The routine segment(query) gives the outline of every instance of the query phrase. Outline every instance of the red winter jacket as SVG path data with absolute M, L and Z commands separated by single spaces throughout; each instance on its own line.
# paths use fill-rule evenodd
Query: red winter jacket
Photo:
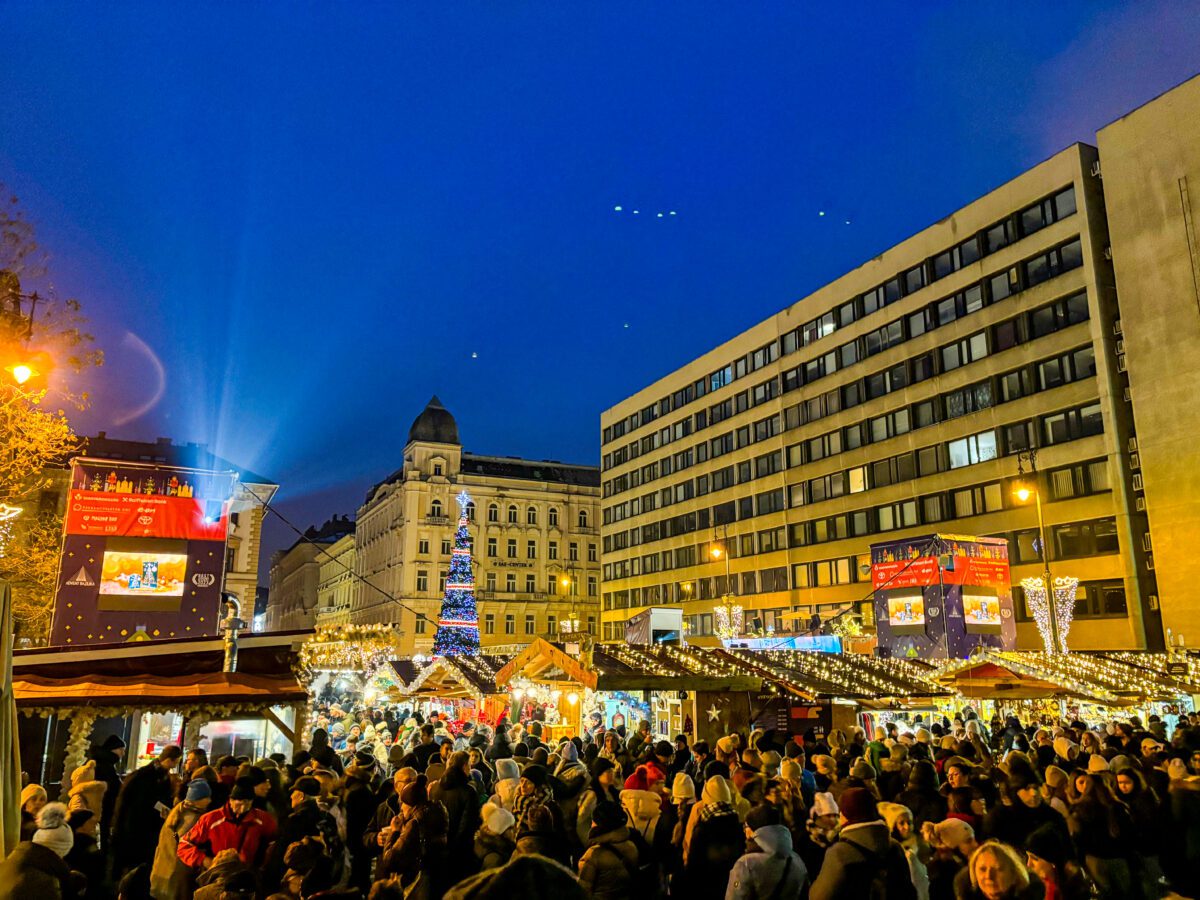
M 179 841 L 177 855 L 184 864 L 196 869 L 200 869 L 205 858 L 213 858 L 223 850 L 231 848 L 237 850 L 242 861 L 247 865 L 253 867 L 260 865 L 267 849 L 276 833 L 276 825 L 272 815 L 253 808 L 238 820 L 228 804 L 203 815 Z

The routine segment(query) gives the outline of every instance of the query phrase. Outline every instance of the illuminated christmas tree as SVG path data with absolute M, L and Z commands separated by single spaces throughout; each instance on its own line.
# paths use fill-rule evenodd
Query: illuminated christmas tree
M 460 508 L 460 516 L 442 605 L 433 647 L 433 656 L 475 655 L 479 653 L 480 643 L 468 527 L 467 508 L 471 498 L 464 489 L 456 498 Z

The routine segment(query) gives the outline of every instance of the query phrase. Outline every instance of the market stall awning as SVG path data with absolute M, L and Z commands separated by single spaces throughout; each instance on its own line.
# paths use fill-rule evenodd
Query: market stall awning
M 196 703 L 261 703 L 266 707 L 307 700 L 307 693 L 293 675 L 269 675 L 219 672 L 180 676 L 159 676 L 155 675 L 58 677 L 24 674 L 14 677 L 14 689 L 18 707 L 66 707 L 131 705 L 140 709 L 180 707 Z
M 837 654 L 806 650 L 737 650 L 716 651 L 737 665 L 759 674 L 779 691 L 808 700 L 823 699 L 848 699 L 870 704 L 925 702 L 932 698 L 948 696 L 950 692 L 934 680 L 935 670 L 923 663 L 851 653 Z
M 481 699 L 490 694 L 504 693 L 496 684 L 496 673 L 513 658 L 508 656 L 476 655 L 439 657 L 422 667 L 416 668 L 413 675 L 400 688 L 400 693 L 410 697 L 465 698 Z M 408 668 L 402 668 L 399 661 L 393 661 L 393 667 L 398 673 Z
M 568 682 L 595 690 L 616 691 L 654 690 L 679 691 L 711 690 L 756 691 L 762 687 L 762 677 L 732 664 L 710 651 L 666 645 L 629 646 L 616 644 L 599 646 L 581 652 L 578 658 L 567 652 L 563 646 L 538 638 L 497 673 L 494 682 L 502 690 L 515 678 L 521 677 L 540 682 Z
M 1167 669 L 1167 654 L 1113 653 L 1084 653 L 1048 654 L 1039 652 L 990 650 L 977 653 L 966 660 L 951 661 L 940 669 L 936 679 L 943 685 L 965 696 L 999 699 L 1073 698 L 1106 706 L 1125 706 L 1148 700 L 1173 700 L 1200 692 L 1200 685 L 1193 681 L 1191 674 L 1170 675 Z

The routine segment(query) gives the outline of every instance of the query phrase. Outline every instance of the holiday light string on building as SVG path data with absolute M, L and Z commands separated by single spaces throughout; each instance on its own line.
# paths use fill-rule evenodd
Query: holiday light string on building
M 460 509 L 460 513 L 446 586 L 433 647 L 434 657 L 479 654 L 480 641 L 471 556 L 467 508 L 471 501 L 468 493 L 464 489 L 456 497 Z
M 723 641 L 728 642 L 744 634 L 744 608 L 738 604 L 723 603 L 714 608 L 714 633 Z
M 1051 622 L 1051 611 L 1046 582 L 1043 577 L 1029 577 L 1021 581 L 1028 605 L 1043 641 L 1044 648 L 1048 653 L 1054 651 Z M 1071 576 L 1053 578 L 1052 593 L 1060 645 L 1059 649 L 1063 654 L 1068 652 L 1067 639 L 1073 618 L 1079 579 Z

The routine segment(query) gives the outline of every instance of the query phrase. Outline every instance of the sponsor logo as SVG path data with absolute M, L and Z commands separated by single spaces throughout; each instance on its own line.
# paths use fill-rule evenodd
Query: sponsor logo
M 95 587 L 97 583 L 87 572 L 85 568 L 81 567 L 71 578 L 67 580 L 66 585 L 71 586 Z
M 212 587 L 216 580 L 216 575 L 209 573 L 197 573 L 192 576 L 191 580 L 194 586 L 202 588 Z

